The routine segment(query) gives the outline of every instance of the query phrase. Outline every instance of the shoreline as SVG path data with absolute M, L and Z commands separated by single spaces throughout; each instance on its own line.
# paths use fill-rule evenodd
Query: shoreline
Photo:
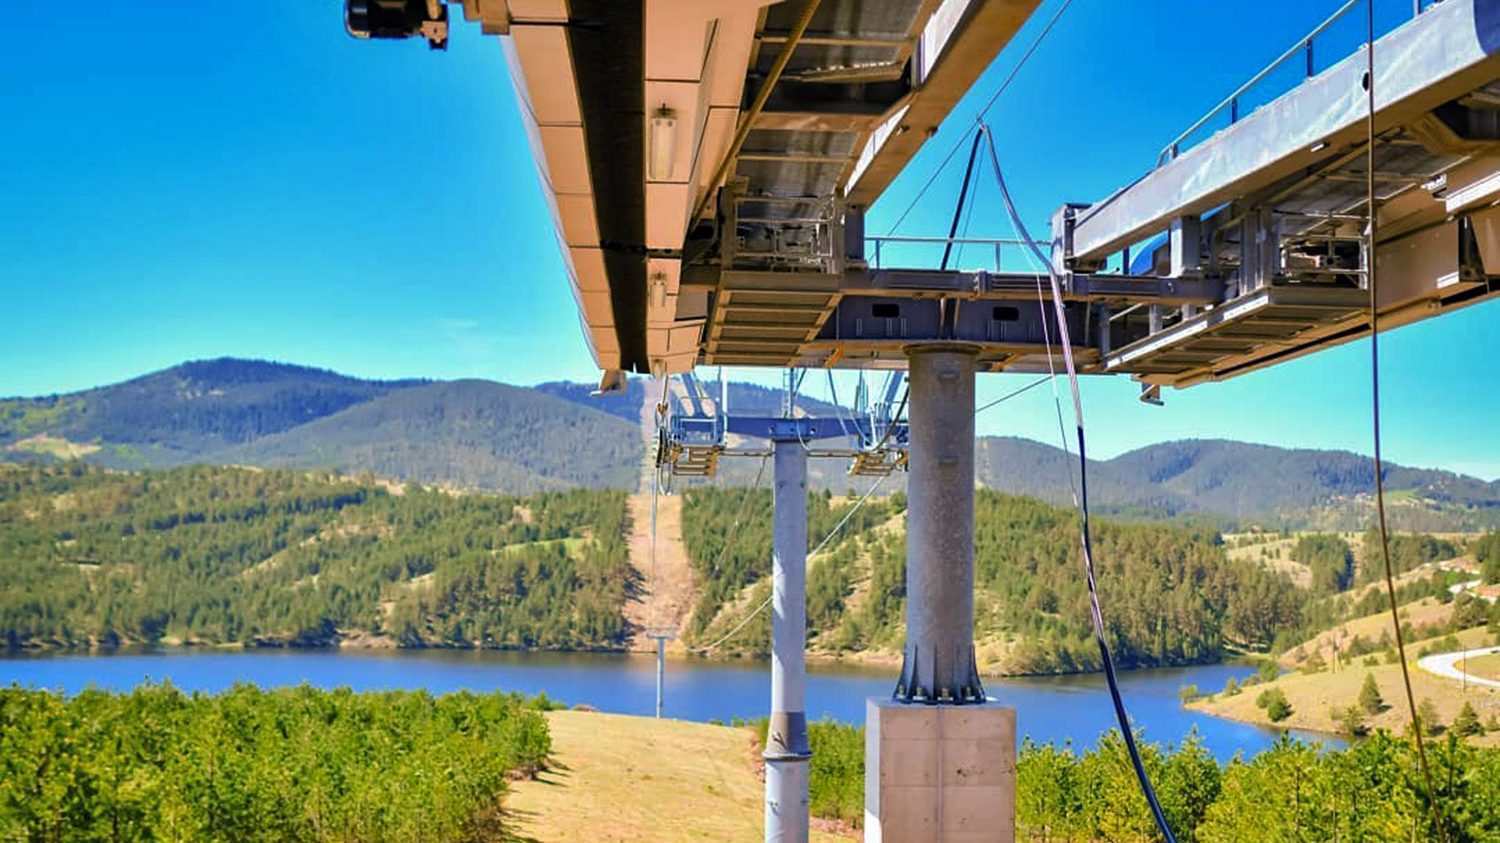
M 401 646 L 388 639 L 352 637 L 331 644 L 304 644 L 284 642 L 212 642 L 172 639 L 155 642 L 129 642 L 118 644 L 63 645 L 31 643 L 0 648 L 0 658 L 64 656 L 101 656 L 201 652 L 216 652 L 395 653 L 482 653 L 566 656 L 571 655 L 652 658 L 655 652 L 617 647 L 559 649 L 441 645 Z M 900 669 L 901 655 L 884 651 L 845 654 L 812 651 L 805 653 L 808 666 Z M 712 655 L 680 649 L 666 651 L 668 663 L 702 662 L 712 664 L 770 662 L 770 655 L 736 652 Z M 1224 659 L 1159 665 L 1141 665 L 1117 668 L 1122 672 L 1187 669 L 1216 666 L 1247 666 L 1243 654 L 1227 654 Z M 988 679 L 1013 679 L 1099 676 L 1103 670 L 1043 672 L 999 672 L 980 669 L 980 677 Z
M 1381 662 L 1377 664 L 1360 663 L 1313 673 L 1287 672 L 1270 681 L 1241 685 L 1235 693 L 1213 692 L 1184 703 L 1185 710 L 1267 729 L 1305 732 L 1349 742 L 1363 735 L 1349 735 L 1333 717 L 1357 704 L 1366 677 L 1373 678 L 1380 695 L 1380 705 L 1374 710 L 1361 710 L 1361 726 L 1371 733 L 1381 729 L 1401 736 L 1407 733 L 1410 717 L 1400 665 Z M 1482 724 L 1500 723 L 1500 689 L 1485 687 L 1430 673 L 1420 667 L 1415 657 L 1408 664 L 1412 688 L 1419 707 L 1430 703 L 1438 731 L 1424 736 L 1425 741 L 1444 740 L 1447 728 L 1466 704 L 1473 709 Z M 1263 692 L 1278 690 L 1288 701 L 1289 713 L 1281 721 L 1273 722 L 1256 700 Z M 1487 724 L 1485 733 L 1467 739 L 1478 746 L 1500 746 L 1500 729 Z M 1479 627 L 1462 632 L 1457 636 L 1464 647 L 1473 647 L 1489 637 L 1485 628 Z

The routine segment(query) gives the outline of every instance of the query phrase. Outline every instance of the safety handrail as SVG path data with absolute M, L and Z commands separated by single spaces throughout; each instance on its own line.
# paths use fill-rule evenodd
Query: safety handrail
M 1316 76 L 1314 66 L 1314 43 L 1315 39 L 1357 6 L 1374 0 L 1348 0 L 1339 9 L 1291 47 L 1200 118 L 1163 148 L 1159 155 L 1155 166 L 1159 168 L 1179 156 L 1183 142 L 1227 109 L 1230 113 L 1231 126 L 1239 120 L 1239 100 L 1255 86 L 1300 53 L 1306 57 L 1306 78 Z M 1413 17 L 1420 15 L 1424 10 L 1440 0 L 1413 0 Z
M 874 266 L 881 269 L 882 246 L 887 243 L 902 244 L 982 245 L 994 246 L 997 268 L 999 264 L 1002 246 L 1025 246 L 1025 241 L 1013 238 L 944 237 L 936 236 L 869 235 L 865 237 L 866 243 L 873 245 Z

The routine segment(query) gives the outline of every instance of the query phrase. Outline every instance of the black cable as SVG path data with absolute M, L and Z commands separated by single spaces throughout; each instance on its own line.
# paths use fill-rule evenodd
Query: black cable
M 1074 360 L 1060 283 L 1049 259 L 1031 238 L 1014 206 L 1003 178 L 991 133 L 982 125 L 981 130 L 987 139 L 991 161 L 1006 210 L 1018 235 L 1031 249 L 1047 269 L 1051 285 L 1054 309 L 1074 402 L 1080 481 L 1081 538 L 1094 632 L 1117 721 L 1140 788 L 1159 831 L 1168 843 L 1176 842 L 1144 765 L 1123 700 L 1106 634 L 1098 593 L 1093 558 L 1087 484 L 1087 463 L 1083 417 L 1076 365 Z
M 1367 28 L 1366 209 L 1368 220 L 1365 263 L 1370 332 L 1373 447 L 1377 517 L 1388 603 L 1395 632 L 1395 641 L 1418 760 L 1425 784 L 1433 828 L 1444 842 L 1448 839 L 1437 806 L 1437 798 L 1422 736 L 1422 727 L 1407 663 L 1390 551 L 1384 490 L 1380 403 L 1376 238 L 1377 222 L 1375 187 L 1375 145 L 1374 0 L 1367 0 Z
M 956 236 L 968 196 L 973 174 L 976 158 L 982 138 L 983 129 L 975 133 L 969 154 L 964 176 L 948 234 L 948 241 L 945 246 L 939 270 L 946 270 L 953 250 L 953 238 Z

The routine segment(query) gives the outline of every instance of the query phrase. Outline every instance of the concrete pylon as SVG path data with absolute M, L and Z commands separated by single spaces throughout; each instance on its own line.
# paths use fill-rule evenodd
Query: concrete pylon
M 984 694 L 975 663 L 973 639 L 974 599 L 974 530 L 975 370 L 978 348 L 959 344 L 934 344 L 908 348 L 910 427 L 907 527 L 907 632 L 902 672 L 895 695 L 899 700 L 963 704 L 983 701 Z
M 927 843 L 1013 843 L 1015 830 L 1015 711 L 987 699 L 978 676 L 973 644 L 974 526 L 974 404 L 977 348 L 962 344 L 946 343 L 908 347 L 910 408 L 907 529 L 907 634 L 901 678 L 892 697 L 869 699 L 866 718 L 865 840 L 869 843 L 920 841 Z
M 809 838 L 809 762 L 812 754 L 808 741 L 805 705 L 806 581 L 807 531 L 806 450 L 799 440 L 778 439 L 773 442 L 774 476 L 772 636 L 772 703 L 765 750 L 765 840 L 769 843 L 806 843 Z

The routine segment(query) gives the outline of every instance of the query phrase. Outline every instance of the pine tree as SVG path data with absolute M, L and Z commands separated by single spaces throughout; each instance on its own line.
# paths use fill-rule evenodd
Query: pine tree
M 1374 677 L 1372 673 L 1367 672 L 1358 697 L 1359 706 L 1368 714 L 1374 715 L 1379 713 L 1385 709 L 1385 705 Z
M 1460 737 L 1478 736 L 1484 734 L 1484 727 L 1480 724 L 1477 714 L 1470 703 L 1466 701 L 1451 725 L 1451 729 L 1454 734 Z
M 1436 707 L 1429 698 L 1424 698 L 1418 708 L 1418 714 L 1422 729 L 1428 736 L 1435 736 L 1443 731 L 1443 725 Z

